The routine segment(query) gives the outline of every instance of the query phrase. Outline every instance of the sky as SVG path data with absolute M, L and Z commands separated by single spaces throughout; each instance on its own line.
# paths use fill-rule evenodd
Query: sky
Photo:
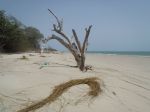
M 55 32 L 52 32 L 52 25 L 57 22 L 54 17 L 50 15 L 47 9 L 51 9 L 59 18 L 63 18 L 64 24 L 64 31 L 70 38 L 72 35 L 72 28 L 75 29 L 81 41 L 84 39 L 85 33 L 85 28 L 89 26 L 89 25 L 93 25 L 90 33 L 88 50 L 91 51 L 150 51 L 150 0 L 0 0 L 0 10 L 6 10 L 7 14 L 15 17 L 19 20 L 24 24 L 28 26 L 33 26 L 39 29 L 41 33 L 43 33 L 45 37 L 52 35 Z M 65 48 L 55 40 L 51 40 L 48 45 L 59 50 L 65 50 Z

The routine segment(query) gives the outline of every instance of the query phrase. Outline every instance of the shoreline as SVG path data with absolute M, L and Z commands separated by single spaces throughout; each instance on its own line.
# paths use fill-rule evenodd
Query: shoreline
M 124 57 L 122 56 L 133 57 L 143 57 L 150 58 L 150 55 L 135 55 L 131 54 L 133 55 L 123 54 L 111 54 L 99 53 L 88 53 L 86 54 L 93 55 L 98 55 L 111 56 L 120 56 Z
M 121 55 L 134 56 L 149 56 L 150 58 L 150 51 L 88 51 L 90 52 L 86 52 L 90 54 L 96 53 L 94 54 L 100 54 L 113 55 Z

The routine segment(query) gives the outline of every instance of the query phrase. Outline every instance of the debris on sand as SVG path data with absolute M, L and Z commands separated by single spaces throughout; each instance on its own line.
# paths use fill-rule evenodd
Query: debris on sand
M 24 55 L 20 58 L 18 59 L 24 60 L 28 60 L 27 56 Z
M 95 77 L 91 77 L 89 78 L 81 79 L 77 79 L 71 80 L 65 83 L 59 84 L 61 85 L 55 86 L 55 89 L 54 87 L 53 91 L 49 96 L 44 99 L 40 101 L 25 108 L 18 111 L 16 112 L 26 112 L 33 111 L 42 107 L 48 103 L 49 103 L 49 104 L 53 102 L 66 91 L 71 87 L 76 85 L 85 84 L 89 86 L 90 90 L 88 94 L 90 96 L 94 97 L 98 96 L 101 91 L 100 85 L 98 81 L 96 80 L 99 79 Z

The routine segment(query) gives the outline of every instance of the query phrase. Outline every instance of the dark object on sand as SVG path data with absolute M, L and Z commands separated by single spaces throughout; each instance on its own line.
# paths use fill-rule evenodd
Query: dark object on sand
M 20 59 L 23 60 L 28 60 L 28 58 L 27 57 L 23 55 Z

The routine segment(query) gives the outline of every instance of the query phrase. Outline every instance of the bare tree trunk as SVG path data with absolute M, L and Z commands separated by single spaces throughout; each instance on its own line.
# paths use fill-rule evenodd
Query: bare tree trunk
M 80 63 L 79 67 L 81 71 L 84 71 L 85 67 L 85 57 L 83 56 L 79 57 L 82 59 L 80 59 Z
M 63 21 L 60 21 L 54 13 L 49 9 L 48 9 L 53 16 L 54 16 L 57 21 L 57 25 L 55 24 L 53 24 L 53 31 L 61 36 L 61 37 L 58 36 L 53 34 L 53 35 L 49 37 L 46 39 L 44 40 L 46 41 L 50 41 L 48 40 L 54 39 L 58 41 L 60 43 L 70 51 L 74 57 L 78 67 L 81 71 L 84 71 L 85 69 L 85 52 L 87 48 L 88 47 L 86 47 L 88 43 L 88 39 L 92 25 L 91 25 L 87 28 L 84 30 L 86 31 L 84 40 L 82 46 L 81 44 L 75 30 L 73 28 L 72 30 L 73 36 L 75 40 L 74 44 L 73 42 L 72 44 L 70 40 L 68 37 L 63 31 Z

